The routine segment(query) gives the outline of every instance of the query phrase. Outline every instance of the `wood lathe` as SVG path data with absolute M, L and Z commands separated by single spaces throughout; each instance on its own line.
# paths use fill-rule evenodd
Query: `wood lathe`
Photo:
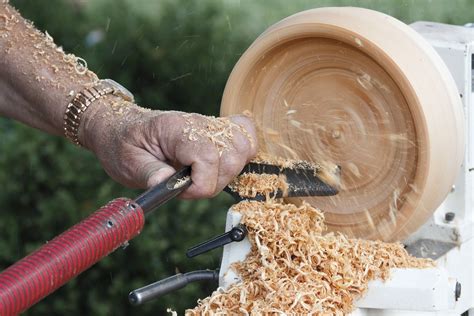
M 236 65 L 228 81 L 222 103 L 221 114 L 226 115 L 248 111 L 252 112 L 259 128 L 260 143 L 266 153 L 312 161 L 331 161 L 342 166 L 342 188 L 339 195 L 329 198 L 311 198 L 306 200 L 324 211 L 329 229 L 360 238 L 403 242 L 411 254 L 436 260 L 436 267 L 427 269 L 395 269 L 387 282 L 372 281 L 365 296 L 356 303 L 357 308 L 351 315 L 474 315 L 474 243 L 473 238 L 474 222 L 473 187 L 472 180 L 474 145 L 473 76 L 474 28 L 427 22 L 417 22 L 409 26 L 385 14 L 360 8 L 322 8 L 299 13 L 285 19 L 266 30 L 247 50 Z M 219 285 L 224 288 L 240 280 L 230 267 L 233 262 L 242 261 L 250 250 L 250 243 L 246 240 L 224 246 Z M 239 223 L 241 216 L 230 208 L 227 219 L 227 231 Z
M 423 269 L 399 268 L 392 271 L 389 281 L 370 281 L 367 293 L 355 302 L 354 316 L 377 315 L 474 315 L 473 236 L 474 220 L 472 179 L 474 146 L 474 113 L 472 109 L 474 28 L 419 21 L 409 26 L 385 14 L 361 8 L 321 8 L 295 14 L 270 27 L 253 43 L 236 64 L 226 86 L 221 108 L 221 115 L 250 112 L 255 119 L 259 134 L 260 150 L 269 155 L 320 163 L 337 164 L 342 169 L 339 195 L 326 197 L 285 198 L 288 202 L 297 204 L 304 200 L 323 210 L 329 230 L 342 232 L 350 237 L 403 242 L 407 251 L 414 256 L 436 260 L 436 267 Z M 216 239 L 226 240 L 219 275 L 219 287 L 226 289 L 242 280 L 231 265 L 245 260 L 252 247 L 248 238 L 241 238 L 241 214 L 231 208 L 227 213 L 226 233 Z M 229 238 L 236 232 L 239 238 Z

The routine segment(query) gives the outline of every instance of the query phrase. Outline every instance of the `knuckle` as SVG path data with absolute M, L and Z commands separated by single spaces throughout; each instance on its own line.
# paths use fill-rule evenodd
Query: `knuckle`
M 234 146 L 237 152 L 238 152 L 242 154 L 249 152 L 252 146 L 251 147 L 250 141 L 244 136 L 240 136 L 239 134 L 240 137 L 236 139 L 235 143 L 234 141 Z
M 210 145 L 203 149 L 199 157 L 201 161 L 209 165 L 213 166 L 218 164 L 220 158 L 217 150 L 214 145 Z
M 166 128 L 174 127 L 178 127 L 183 125 L 185 121 L 183 116 L 178 113 L 171 111 L 167 112 L 164 112 L 159 115 L 157 119 L 159 121 L 161 121 L 161 125 L 168 127 Z
M 227 175 L 234 176 L 239 173 L 242 169 L 244 165 L 245 161 L 243 159 L 240 155 L 236 154 L 237 155 L 232 155 L 228 156 L 225 160 L 221 162 L 222 168 L 221 166 L 222 174 Z
M 258 151 L 258 142 L 254 137 L 254 144 L 250 146 L 249 157 L 248 157 L 249 159 L 253 158 L 257 155 Z
M 253 156 L 256 152 L 257 143 L 256 136 L 256 132 L 255 127 L 251 119 L 245 116 L 241 115 L 239 116 L 235 116 L 231 118 L 232 122 L 237 125 L 238 135 L 234 140 L 234 146 L 238 151 L 245 152 L 249 155 Z
M 229 117 L 232 122 L 239 124 L 246 124 L 251 123 L 251 120 L 246 116 L 242 114 L 235 114 L 237 115 L 232 115 Z

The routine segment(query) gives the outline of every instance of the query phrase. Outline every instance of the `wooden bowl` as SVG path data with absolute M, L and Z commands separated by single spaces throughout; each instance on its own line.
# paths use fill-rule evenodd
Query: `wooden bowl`
M 464 153 L 464 137 L 462 104 L 450 72 L 432 47 L 418 34 L 407 25 L 385 14 L 362 8 L 341 7 L 309 10 L 290 16 L 267 29 L 246 51 L 235 66 L 226 85 L 221 107 L 222 116 L 249 111 L 253 113 L 258 128 L 260 149 L 267 153 L 279 156 L 340 165 L 342 169 L 342 190 L 336 197 L 304 198 L 311 204 L 325 211 L 327 225 L 330 230 L 343 232 L 351 236 L 371 239 L 402 240 L 424 223 L 449 192 L 460 169 Z

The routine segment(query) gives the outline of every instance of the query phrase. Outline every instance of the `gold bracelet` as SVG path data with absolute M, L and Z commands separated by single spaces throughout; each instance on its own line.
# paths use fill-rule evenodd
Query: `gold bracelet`
M 66 138 L 80 147 L 79 137 L 78 133 L 83 113 L 88 109 L 91 103 L 105 95 L 112 94 L 122 97 L 126 101 L 133 102 L 134 98 L 132 94 L 125 88 L 116 82 L 110 79 L 105 79 L 99 81 L 94 87 L 87 88 L 75 95 L 72 101 L 67 106 L 64 116 L 64 131 Z

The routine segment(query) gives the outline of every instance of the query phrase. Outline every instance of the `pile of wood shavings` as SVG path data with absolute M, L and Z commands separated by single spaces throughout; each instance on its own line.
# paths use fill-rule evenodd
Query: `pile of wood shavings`
M 239 196 L 247 198 L 254 198 L 259 194 L 263 196 L 269 197 L 273 195 L 279 190 L 285 195 L 288 189 L 288 185 L 285 175 L 248 173 L 243 173 L 237 177 L 228 185 L 230 189 L 238 194 Z
M 369 281 L 378 278 L 385 280 L 389 277 L 390 268 L 424 268 L 434 266 L 434 262 L 428 259 L 414 258 L 407 253 L 401 244 L 346 238 L 343 234 L 335 233 L 322 234 L 325 230 L 323 213 L 306 203 L 299 206 L 272 201 L 266 202 L 245 201 L 236 205 L 232 208 L 242 214 L 242 222 L 247 226 L 252 249 L 245 261 L 233 265 L 243 281 L 233 285 L 226 290 L 219 289 L 210 296 L 198 302 L 198 306 L 191 310 L 186 310 L 186 315 L 227 315 L 231 314 L 310 315 L 344 315 L 352 311 L 354 301 L 365 293 Z

